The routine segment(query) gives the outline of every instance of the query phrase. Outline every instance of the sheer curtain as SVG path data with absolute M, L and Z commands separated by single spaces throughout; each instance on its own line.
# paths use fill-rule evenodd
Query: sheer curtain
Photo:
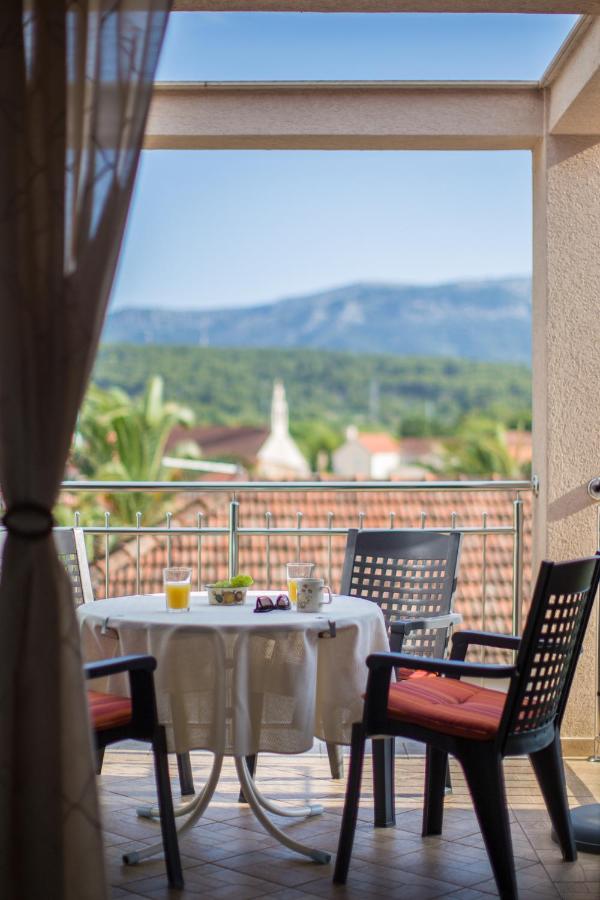
M 0 0 L 0 481 L 6 507 L 5 523 L 8 530 L 0 586 L 0 897 L 54 900 L 95 900 L 106 895 L 94 773 L 78 638 L 68 581 L 55 555 L 49 529 L 77 415 L 95 355 L 128 210 L 156 68 L 171 0 Z

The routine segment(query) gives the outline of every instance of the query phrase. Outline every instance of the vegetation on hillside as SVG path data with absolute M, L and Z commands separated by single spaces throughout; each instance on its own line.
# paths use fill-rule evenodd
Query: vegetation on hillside
M 247 349 L 225 350 L 217 348 L 119 345 L 101 347 L 93 379 L 102 388 L 119 388 L 132 397 L 141 396 L 150 377 L 156 373 L 164 379 L 165 395 L 193 410 L 198 423 L 223 424 L 263 424 L 268 423 L 273 380 L 281 377 L 286 387 L 292 430 L 299 436 L 302 423 L 324 424 L 333 431 L 322 446 L 330 446 L 343 432 L 345 426 L 352 423 L 364 429 L 384 428 L 397 435 L 452 435 L 467 414 L 478 414 L 507 427 L 530 427 L 531 372 L 526 366 L 484 363 L 452 359 L 326 352 L 306 349 Z M 315 455 L 314 441 L 307 455 Z
M 419 358 L 409 360 L 383 356 L 362 357 L 359 363 L 351 353 L 325 354 L 308 351 L 237 351 L 233 353 L 216 350 L 162 347 L 147 348 L 122 345 L 103 349 L 79 418 L 71 459 L 76 470 L 84 479 L 104 481 L 156 481 L 177 477 L 177 472 L 163 470 L 162 460 L 168 436 L 175 425 L 191 426 L 198 420 L 209 423 L 263 423 L 267 421 L 274 377 L 284 377 L 291 411 L 291 431 L 314 472 L 328 468 L 332 452 L 343 440 L 343 426 L 351 422 L 365 428 L 383 428 L 401 435 L 444 436 L 444 455 L 436 473 L 442 477 L 519 477 L 523 474 L 507 452 L 505 427 L 526 427 L 529 422 L 529 372 L 521 367 Z M 159 521 L 170 499 L 164 494 L 78 495 L 78 507 L 86 520 L 101 523 L 105 512 L 113 513 L 116 523 L 133 524 L 138 511 L 147 523 Z M 58 508 L 58 519 L 66 525 L 72 521 L 69 507 Z

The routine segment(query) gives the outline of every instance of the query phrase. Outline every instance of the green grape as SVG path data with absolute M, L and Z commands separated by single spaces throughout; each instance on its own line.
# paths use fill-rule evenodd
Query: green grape
M 248 587 L 253 584 L 253 578 L 249 575 L 240 574 L 233 577 L 230 581 L 230 585 L 237 588 L 242 587 Z

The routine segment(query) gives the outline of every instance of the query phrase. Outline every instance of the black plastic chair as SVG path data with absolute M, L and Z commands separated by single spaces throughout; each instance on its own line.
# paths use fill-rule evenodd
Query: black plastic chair
M 462 617 L 452 611 L 457 582 L 462 533 L 420 529 L 365 530 L 349 529 L 341 581 L 341 594 L 366 598 L 378 604 L 384 614 L 392 651 L 409 653 L 421 657 L 444 657 L 451 628 L 462 621 Z M 394 797 L 394 739 L 382 739 L 373 742 L 373 762 L 375 805 L 375 825 L 382 828 L 395 823 Z M 341 753 L 338 746 L 327 744 L 332 777 L 342 777 Z
M 374 654 L 367 659 L 369 674 L 363 720 L 353 726 L 350 769 L 333 881 L 342 885 L 347 879 L 356 822 L 366 739 L 372 735 L 384 734 L 411 738 L 427 744 L 423 835 L 442 834 L 444 783 L 449 752 L 457 758 L 465 775 L 501 898 L 512 900 L 518 896 L 502 764 L 505 755 L 529 755 L 565 860 L 575 860 L 576 850 L 567 800 L 560 744 L 560 726 L 600 577 L 600 554 L 592 558 L 562 563 L 542 562 L 523 638 L 466 631 L 454 634 L 450 660 L 419 659 L 404 653 Z M 468 647 L 472 644 L 518 650 L 515 665 L 485 665 L 464 661 Z M 420 680 L 410 680 L 390 685 L 394 666 L 423 669 L 444 677 Z M 511 679 L 507 695 L 460 681 L 461 676 Z M 457 704 L 456 698 L 461 690 L 473 697 Z
M 129 677 L 130 698 L 92 691 L 88 691 L 88 703 L 98 751 L 102 753 L 107 745 L 123 740 L 132 739 L 151 743 L 154 761 L 162 837 L 169 885 L 174 888 L 183 888 L 183 878 L 169 777 L 166 735 L 164 727 L 158 723 L 153 675 L 156 665 L 155 657 L 143 655 L 129 656 L 89 663 L 84 666 L 86 679 L 94 679 L 127 672 Z M 135 863 L 135 854 L 125 854 L 122 859 L 127 863 Z
M 349 529 L 341 581 L 341 594 L 362 597 L 377 603 L 382 610 L 389 633 L 391 650 L 398 652 L 406 652 L 420 656 L 443 657 L 448 641 L 450 628 L 462 621 L 462 616 L 451 611 L 457 582 L 462 537 L 460 533 L 420 529 L 370 530 Z
M 71 582 L 75 606 L 95 601 L 86 550 L 84 532 L 81 528 L 56 527 L 53 532 L 57 553 L 66 570 Z M 194 794 L 194 788 L 191 762 L 189 753 L 176 754 L 181 795 L 187 795 Z M 103 759 L 103 753 L 100 749 L 98 756 L 98 774 L 100 773 Z

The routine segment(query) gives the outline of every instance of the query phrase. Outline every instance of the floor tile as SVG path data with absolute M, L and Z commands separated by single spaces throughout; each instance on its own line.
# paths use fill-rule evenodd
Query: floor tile
M 264 896 L 276 900 L 376 900 L 433 900 L 438 897 L 459 900 L 489 900 L 498 894 L 461 770 L 452 762 L 453 791 L 445 800 L 443 835 L 421 838 L 424 759 L 409 746 L 397 749 L 396 827 L 373 829 L 373 796 L 370 763 L 366 767 L 348 884 L 340 887 L 332 884 L 333 865 L 321 866 L 286 849 L 262 828 L 247 805 L 236 802 L 239 788 L 231 760 L 225 763 L 219 788 L 204 816 L 179 840 L 186 887 L 182 893 L 168 890 L 164 861 L 159 856 L 131 868 L 121 863 L 124 850 L 142 848 L 161 840 L 158 823 L 137 818 L 136 806 L 156 803 L 151 754 L 127 747 L 107 750 L 99 785 L 105 832 L 105 852 L 112 900 L 212 898 L 216 900 L 250 900 Z M 600 894 L 600 857 L 580 853 L 576 863 L 562 863 L 559 847 L 551 840 L 549 820 L 536 782 L 527 759 L 509 759 L 505 767 L 517 879 L 522 900 L 595 900 Z M 308 797 L 324 805 L 323 815 L 297 819 L 274 816 L 273 821 L 294 839 L 331 853 L 336 851 L 344 799 L 345 781 L 331 779 L 326 755 L 315 752 L 296 757 L 260 756 L 257 779 L 262 793 L 283 806 L 305 803 Z M 571 805 L 600 799 L 600 767 L 579 759 L 567 765 L 567 783 Z M 209 772 L 212 758 L 208 753 L 192 753 L 195 786 L 200 789 Z M 171 771 L 175 802 L 180 797 L 174 760 Z

